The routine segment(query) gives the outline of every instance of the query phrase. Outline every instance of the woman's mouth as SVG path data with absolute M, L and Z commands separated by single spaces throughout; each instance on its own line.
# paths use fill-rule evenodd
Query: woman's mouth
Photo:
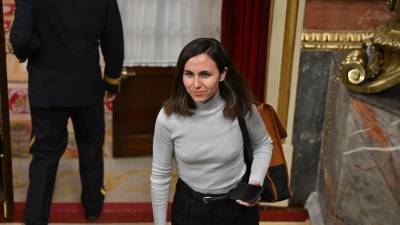
M 204 95 L 204 91 L 194 91 L 192 92 L 194 96 L 200 96 Z

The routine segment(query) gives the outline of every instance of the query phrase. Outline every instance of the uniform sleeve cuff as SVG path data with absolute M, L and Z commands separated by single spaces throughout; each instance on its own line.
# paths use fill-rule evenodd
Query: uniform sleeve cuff
M 120 89 L 120 86 L 121 76 L 117 78 L 112 78 L 106 75 L 104 78 L 105 84 L 105 88 L 108 93 L 118 93 Z

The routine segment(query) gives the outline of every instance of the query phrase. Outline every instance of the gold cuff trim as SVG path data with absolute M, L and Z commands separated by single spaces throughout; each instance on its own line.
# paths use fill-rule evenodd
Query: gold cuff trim
M 119 85 L 121 80 L 121 76 L 117 78 L 111 78 L 107 76 L 104 77 L 105 82 L 111 85 Z
M 29 143 L 29 148 L 31 148 L 34 143 L 35 143 L 36 137 L 33 135 Z
M 8 218 L 7 201 L 4 201 L 3 204 L 3 214 L 5 218 Z
M 375 33 L 373 32 L 336 32 L 314 31 L 304 31 L 301 36 L 302 49 L 311 49 L 332 50 L 336 50 L 357 49 L 361 49 L 364 40 Z
M 101 188 L 100 191 L 103 196 L 106 196 L 106 190 L 103 188 Z

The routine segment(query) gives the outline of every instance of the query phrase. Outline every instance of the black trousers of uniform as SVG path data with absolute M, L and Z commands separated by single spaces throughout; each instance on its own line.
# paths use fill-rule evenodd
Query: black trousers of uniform
M 202 197 L 211 195 L 205 195 L 194 191 L 180 179 L 179 179 L 177 183 L 174 197 L 172 205 L 172 225 L 259 225 L 259 209 L 258 205 L 251 207 L 246 207 L 239 204 L 234 200 L 229 199 L 219 200 L 214 202 L 208 203 L 203 202 Z
M 59 160 L 63 154 L 67 145 L 68 138 L 67 123 L 70 117 L 73 124 L 76 141 L 79 152 L 79 168 L 82 188 L 81 199 L 86 215 L 96 215 L 100 214 L 102 209 L 104 200 L 103 187 L 104 168 L 103 163 L 103 154 L 102 150 L 104 141 L 105 124 L 104 119 L 104 106 L 102 102 L 93 105 L 77 107 L 62 107 L 52 108 L 31 106 L 32 136 L 30 149 L 32 156 L 32 160 L 29 169 L 29 183 L 25 213 L 25 221 L 27 225 L 47 225 Z

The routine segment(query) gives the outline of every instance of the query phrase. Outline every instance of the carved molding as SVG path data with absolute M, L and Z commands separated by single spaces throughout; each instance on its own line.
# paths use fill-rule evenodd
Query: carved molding
M 353 32 L 336 32 L 314 31 L 305 31 L 302 33 L 301 40 L 302 48 L 305 49 L 333 50 L 362 49 L 363 40 L 372 35 L 374 35 L 374 32 L 367 32 L 363 31 Z
M 397 21 L 390 23 L 381 26 L 376 30 L 376 34 L 374 36 L 373 43 L 385 49 L 393 51 L 400 52 L 400 23 Z

